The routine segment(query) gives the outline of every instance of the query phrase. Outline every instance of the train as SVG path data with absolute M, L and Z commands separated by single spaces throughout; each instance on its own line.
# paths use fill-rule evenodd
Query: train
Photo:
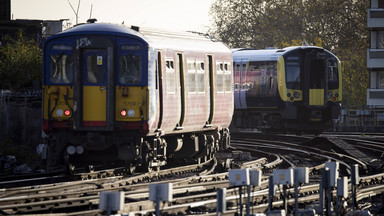
M 120 25 L 100 23 L 89 23 L 77 26 L 52 36 L 45 40 L 43 46 L 43 83 L 42 124 L 48 150 L 46 161 L 48 170 L 52 170 L 59 166 L 70 172 L 80 169 L 94 169 L 98 167 L 125 166 L 131 174 L 138 168 L 145 171 L 159 169 L 174 160 L 193 161 L 201 163 L 212 158 L 214 153 L 230 147 L 230 137 L 229 126 L 233 117 L 234 105 L 232 52 L 226 45 L 205 35 L 192 32 L 173 32 L 155 29 L 145 29 L 134 26 L 128 27 Z
M 252 129 L 267 132 L 290 132 L 299 134 L 304 133 L 311 133 L 318 134 L 332 127 L 334 122 L 340 115 L 342 96 L 342 78 L 341 63 L 337 56 L 325 49 L 314 46 L 294 46 L 281 49 L 269 48 L 263 50 L 249 49 L 233 49 L 234 81 L 234 98 L 235 110 L 231 126 L 232 130 Z

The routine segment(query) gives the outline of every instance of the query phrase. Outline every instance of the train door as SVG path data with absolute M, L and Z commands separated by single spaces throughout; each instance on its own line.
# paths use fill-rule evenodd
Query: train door
M 321 52 L 312 52 L 307 54 L 305 59 L 307 59 L 307 61 L 305 61 L 305 66 L 308 70 L 307 69 L 309 76 L 309 95 L 308 93 L 309 101 L 308 99 L 309 105 L 320 106 L 324 105 L 325 97 L 325 92 L 327 89 L 326 74 L 326 70 L 327 68 L 325 55 Z
M 209 116 L 207 121 L 206 126 L 210 126 L 212 123 L 214 115 L 215 105 L 215 89 L 213 79 L 214 81 L 213 56 L 209 55 L 207 56 L 208 74 L 208 83 L 207 85 L 209 89 L 208 103 L 209 105 Z
M 107 59 L 107 49 L 84 49 L 82 53 L 82 69 L 83 73 L 82 88 L 82 121 L 81 126 L 86 127 L 107 127 Z
M 235 66 L 234 71 L 234 100 L 235 108 L 237 108 L 237 109 L 241 108 L 240 103 L 240 94 L 241 86 L 240 73 L 241 61 L 239 62 L 235 61 L 237 62 L 234 62 Z
M 158 129 L 161 129 L 162 125 L 163 118 L 164 112 L 164 99 L 163 92 L 164 94 L 163 87 L 163 78 L 162 63 L 162 59 L 161 52 L 158 52 L 156 69 L 157 73 L 157 78 L 159 93 L 159 110 L 160 108 L 159 116 Z
M 246 99 L 246 92 L 248 91 L 248 87 L 246 82 L 247 70 L 247 64 L 248 60 L 241 60 L 240 75 L 240 96 L 239 94 L 240 102 L 240 106 L 242 109 L 246 109 L 247 108 Z
M 186 105 L 185 96 L 184 74 L 183 59 L 183 55 L 180 53 L 178 53 L 177 56 L 177 66 L 179 78 L 179 90 L 180 98 L 179 96 L 180 102 L 180 104 L 181 114 L 179 122 L 176 127 L 176 129 L 182 129 L 183 127 L 184 122 L 185 118 L 185 109 Z

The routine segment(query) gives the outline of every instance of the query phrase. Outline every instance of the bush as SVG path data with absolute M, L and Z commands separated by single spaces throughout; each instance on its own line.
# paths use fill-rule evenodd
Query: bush
M 33 85 L 33 81 L 42 81 L 42 50 L 39 48 L 34 40 L 30 40 L 25 37 L 20 30 L 16 38 L 11 38 L 11 36 L 7 35 L 3 37 L 3 44 L 0 48 L 0 89 L 19 90 L 30 89 Z

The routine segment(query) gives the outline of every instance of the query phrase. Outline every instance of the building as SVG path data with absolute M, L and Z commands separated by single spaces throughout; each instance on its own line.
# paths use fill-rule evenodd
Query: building
M 11 36 L 13 39 L 21 30 L 25 36 L 36 41 L 37 45 L 40 46 L 42 45 L 42 41 L 52 35 L 62 31 L 64 22 L 67 22 L 67 19 L 57 20 L 29 20 L 25 19 L 21 20 L 15 20 L 11 19 L 11 0 L 0 0 L 0 45 L 4 44 L 3 39 L 6 36 Z
M 367 105 L 374 106 L 384 106 L 384 0 L 371 0 L 371 5 L 368 11 L 368 28 L 370 31 L 370 46 L 367 52 L 367 66 L 370 73 L 370 87 L 367 92 Z
M 11 20 L 11 0 L 0 0 L 0 20 L 7 21 Z

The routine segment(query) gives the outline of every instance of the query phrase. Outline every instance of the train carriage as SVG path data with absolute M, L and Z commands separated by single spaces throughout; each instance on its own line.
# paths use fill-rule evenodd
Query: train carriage
M 263 50 L 243 49 L 233 50 L 234 72 L 234 95 L 235 111 L 232 126 L 236 128 L 256 128 L 265 131 L 290 131 L 298 133 L 305 132 L 319 133 L 330 128 L 333 120 L 338 118 L 340 111 L 340 105 L 342 98 L 342 90 L 341 65 L 339 60 L 334 54 L 320 47 L 306 46 L 299 47 L 289 47 L 282 49 L 267 49 Z
M 179 33 L 131 28 L 110 24 L 92 23 L 78 26 L 48 38 L 44 43 L 43 130 L 48 136 L 49 156 L 48 163 L 53 164 L 65 164 L 68 169 L 90 165 L 121 163 L 130 167 L 132 172 L 138 165 L 150 169 L 165 165 L 168 158 L 193 158 L 206 161 L 217 150 L 228 147 L 230 138 L 228 127 L 232 119 L 233 107 L 232 53 L 224 44 L 195 33 Z

